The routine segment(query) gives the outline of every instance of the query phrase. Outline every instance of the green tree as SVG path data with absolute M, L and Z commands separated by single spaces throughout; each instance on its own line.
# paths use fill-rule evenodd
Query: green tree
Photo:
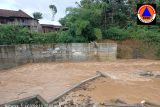
M 81 0 L 80 2 L 76 2 L 77 6 L 78 7 L 70 8 L 70 7 L 66 9 L 66 16 L 60 20 L 61 24 L 68 27 L 69 29 L 70 30 L 66 31 L 68 36 L 73 37 L 73 41 L 77 39 L 75 38 L 78 37 L 85 38 L 87 42 L 92 41 L 98 39 L 102 36 L 104 37 L 102 38 L 110 38 L 116 40 L 123 40 L 129 38 L 129 36 L 134 37 L 138 37 L 137 32 L 139 32 L 139 29 L 144 29 L 144 33 L 148 31 L 146 30 L 153 29 L 155 30 L 159 28 L 156 26 L 146 26 L 138 26 L 137 23 L 137 4 L 140 3 L 156 3 L 157 5 L 157 11 L 159 12 L 160 10 L 160 1 L 158 0 L 148 0 L 148 2 L 145 1 L 147 0 Z M 159 13 L 158 13 L 157 22 L 159 22 L 160 23 Z M 128 30 L 132 31 L 132 35 L 128 34 Z M 111 32 L 112 34 L 110 35 L 106 32 Z
M 38 20 L 43 18 L 42 13 L 38 12 L 34 12 L 33 15 L 34 19 L 37 19 Z
M 87 42 L 96 40 L 97 36 L 97 35 L 93 33 L 97 32 L 99 33 L 97 29 L 96 31 L 95 28 L 97 28 L 98 29 L 102 24 L 103 23 L 101 19 L 102 17 L 101 3 L 98 1 L 91 2 L 93 1 L 91 0 L 83 0 L 79 3 L 75 3 L 79 6 L 75 8 L 67 8 L 66 10 L 67 14 L 66 17 L 62 18 L 60 21 L 62 25 L 68 26 L 69 28 L 68 34 L 72 36 L 75 40 L 72 41 L 78 40 L 75 38 L 85 38 Z
M 49 5 L 50 10 L 51 8 L 52 14 L 52 20 L 54 20 L 54 18 L 57 12 L 57 7 L 54 5 Z

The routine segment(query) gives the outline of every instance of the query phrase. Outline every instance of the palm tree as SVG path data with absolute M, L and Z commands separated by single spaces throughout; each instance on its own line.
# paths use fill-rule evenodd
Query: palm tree
M 37 19 L 38 20 L 43 18 L 42 13 L 38 12 L 34 12 L 33 15 L 34 19 Z
M 49 5 L 50 10 L 51 8 L 52 14 L 52 20 L 54 20 L 55 15 L 57 12 L 57 7 L 54 5 Z

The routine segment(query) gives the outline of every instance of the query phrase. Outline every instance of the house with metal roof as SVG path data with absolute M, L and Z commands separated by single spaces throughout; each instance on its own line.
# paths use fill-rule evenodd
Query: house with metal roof
M 23 11 L 21 10 L 16 11 L 10 10 L 0 9 L 0 24 L 4 24 L 17 25 L 23 26 L 28 28 L 29 30 L 34 31 L 36 32 L 41 31 L 41 26 L 38 21 L 39 20 L 37 20 L 33 18 Z

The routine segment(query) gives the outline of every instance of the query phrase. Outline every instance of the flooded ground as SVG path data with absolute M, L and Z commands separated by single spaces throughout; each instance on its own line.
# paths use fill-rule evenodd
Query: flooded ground
M 160 61 L 152 60 L 116 60 L 118 61 L 94 62 L 84 62 L 74 63 L 70 62 L 60 63 L 43 63 L 29 64 L 19 67 L 13 69 L 0 71 L 0 104 L 30 96 L 39 94 L 46 100 L 49 102 L 53 100 L 57 96 L 64 91 L 75 84 L 83 80 L 93 76 L 96 74 L 96 71 L 100 71 L 105 74 L 111 78 L 99 79 L 89 84 L 88 87 L 89 91 L 80 90 L 75 93 L 82 93 L 87 96 L 90 96 L 94 102 L 101 102 L 112 99 L 121 99 L 130 103 L 138 103 L 143 100 L 146 100 L 155 103 L 160 104 L 160 78 L 148 77 L 141 77 L 138 73 L 145 71 L 151 71 L 157 74 L 160 74 Z
M 73 100 L 73 103 L 76 104 L 82 104 L 87 100 L 88 100 L 90 104 L 101 104 L 101 105 L 105 103 L 114 101 L 119 100 L 129 104 L 139 104 L 143 101 L 150 102 L 157 104 L 160 104 L 159 102 L 160 100 L 160 95 L 159 91 L 160 87 L 159 82 L 160 84 L 160 80 L 156 79 L 152 81 L 147 81 L 136 82 L 134 81 L 126 83 L 127 82 L 121 81 L 116 81 L 112 79 L 106 78 L 100 78 L 88 83 L 64 96 L 65 97 L 61 98 L 66 100 L 61 100 L 61 99 L 58 101 L 64 101 L 60 103 L 62 104 L 65 102 Z

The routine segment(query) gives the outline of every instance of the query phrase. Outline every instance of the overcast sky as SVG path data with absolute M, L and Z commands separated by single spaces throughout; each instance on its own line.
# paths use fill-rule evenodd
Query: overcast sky
M 0 0 L 0 7 L 1 9 L 18 10 L 20 9 L 24 11 L 30 15 L 32 15 L 33 12 L 39 12 L 43 13 L 43 17 L 46 19 L 51 20 L 52 16 L 51 12 L 49 8 L 49 5 L 52 4 L 56 5 L 57 7 L 58 12 L 55 17 L 55 21 L 57 21 L 61 18 L 65 16 L 65 9 L 68 7 L 73 7 L 77 6 L 75 4 L 76 1 L 81 1 L 79 0 Z

